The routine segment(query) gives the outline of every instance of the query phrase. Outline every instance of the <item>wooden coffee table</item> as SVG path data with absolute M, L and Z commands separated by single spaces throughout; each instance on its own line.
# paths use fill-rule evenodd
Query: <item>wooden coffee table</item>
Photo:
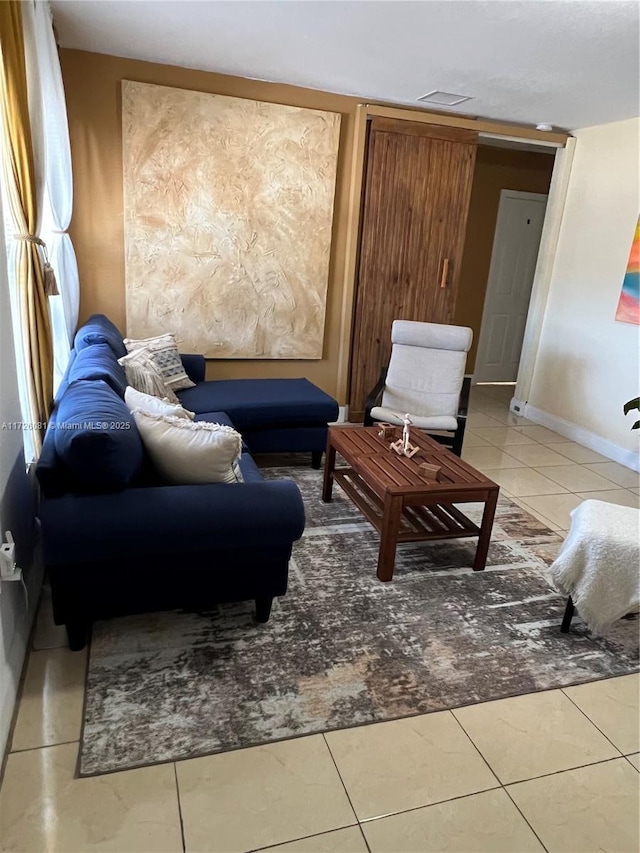
M 485 568 L 499 488 L 497 484 L 434 440 L 415 429 L 411 431 L 410 442 L 421 449 L 410 459 L 389 450 L 389 441 L 379 437 L 379 427 L 337 427 L 329 427 L 322 498 L 326 502 L 331 500 L 334 480 L 339 484 L 368 520 L 380 532 L 380 542 L 377 575 L 381 581 L 392 581 L 397 543 L 479 536 L 473 569 L 479 571 Z M 483 502 L 485 506 L 480 528 L 474 524 L 453 503 Z M 441 467 L 437 482 L 425 480 L 418 472 L 418 465 L 424 461 Z M 335 468 L 336 452 L 343 457 L 348 467 Z M 394 439 L 401 438 L 403 428 L 397 428 Z

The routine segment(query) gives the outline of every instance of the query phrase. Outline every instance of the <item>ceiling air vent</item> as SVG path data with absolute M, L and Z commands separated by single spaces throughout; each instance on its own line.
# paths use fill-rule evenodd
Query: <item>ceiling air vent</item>
M 431 103 L 443 106 L 454 106 L 474 98 L 467 96 L 436 90 L 430 92 L 417 99 L 422 102 Z

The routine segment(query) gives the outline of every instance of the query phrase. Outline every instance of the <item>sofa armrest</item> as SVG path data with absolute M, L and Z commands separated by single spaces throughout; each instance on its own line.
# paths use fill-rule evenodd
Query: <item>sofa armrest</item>
M 305 519 L 303 502 L 297 485 L 289 480 L 237 484 L 209 484 L 131 488 L 116 494 L 71 496 L 43 500 L 40 507 L 45 562 L 47 566 L 110 560 L 122 556 L 140 556 L 157 553 L 187 557 L 190 552 L 204 552 L 228 548 L 257 547 L 290 544 L 303 534 Z
M 188 376 L 193 382 L 198 383 L 205 381 L 206 369 L 206 362 L 204 356 L 197 354 L 179 354 L 184 368 Z

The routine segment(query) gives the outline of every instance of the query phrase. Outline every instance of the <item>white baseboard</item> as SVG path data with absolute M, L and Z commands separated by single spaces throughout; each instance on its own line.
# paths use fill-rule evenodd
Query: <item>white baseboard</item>
M 524 407 L 524 412 L 519 412 L 529 420 L 546 427 L 571 440 L 589 448 L 635 471 L 640 471 L 640 452 L 627 450 L 604 438 L 582 427 L 527 403 Z
M 335 422 L 330 422 L 329 425 L 346 423 L 348 415 L 348 406 L 339 406 L 339 410 L 338 417 Z

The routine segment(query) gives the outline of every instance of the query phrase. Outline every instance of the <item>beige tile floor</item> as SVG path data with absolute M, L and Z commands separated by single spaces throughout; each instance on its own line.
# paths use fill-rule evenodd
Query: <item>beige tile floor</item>
M 411 718 L 281 742 L 259 747 L 85 779 L 75 778 L 86 656 L 66 650 L 64 632 L 52 625 L 45 589 L 34 634 L 13 735 L 0 792 L 0 852 L 55 853 L 173 851 L 236 853 L 269 849 L 274 853 L 423 853 L 427 851 L 587 853 L 592 850 L 638 853 L 640 813 L 639 675 L 632 675 Z M 503 492 L 555 530 L 567 530 L 570 511 L 588 496 L 638 505 L 638 475 L 542 427 L 510 414 L 505 404 L 510 388 L 474 388 L 471 421 L 464 456 L 472 462 L 483 449 L 486 472 L 500 483 Z

